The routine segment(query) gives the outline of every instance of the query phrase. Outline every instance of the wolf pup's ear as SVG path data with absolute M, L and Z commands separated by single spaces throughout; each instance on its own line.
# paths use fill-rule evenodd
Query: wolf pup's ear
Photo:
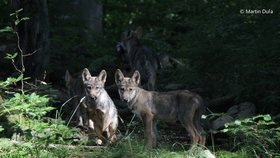
M 104 83 L 106 82 L 107 74 L 105 70 L 102 70 L 99 74 L 98 78 L 100 78 L 98 79 Z
M 66 70 L 65 77 L 65 82 L 70 82 L 72 80 L 72 76 L 70 74 L 68 70 Z
M 140 75 L 139 71 L 136 70 L 133 75 L 132 78 L 132 80 L 136 83 L 134 84 L 139 85 L 140 81 Z
M 124 79 L 124 76 L 120 69 L 117 69 L 115 73 L 115 83 L 117 84 Z
M 135 33 L 137 38 L 140 39 L 141 38 L 143 34 L 143 30 L 141 26 L 140 26 L 134 31 Z
M 132 37 L 133 33 L 133 31 L 129 29 L 129 30 L 124 31 L 121 36 L 121 41 L 124 42 L 128 39 Z
M 91 77 L 91 75 L 88 69 L 86 68 L 85 67 L 82 73 L 82 76 L 83 82 L 88 81 Z

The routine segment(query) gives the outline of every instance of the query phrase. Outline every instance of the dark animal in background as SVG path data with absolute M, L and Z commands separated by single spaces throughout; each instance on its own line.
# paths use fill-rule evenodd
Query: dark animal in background
M 137 115 L 141 118 L 144 124 L 145 138 L 145 142 L 146 146 L 151 147 L 157 147 L 157 137 L 156 122 L 155 120 L 159 119 L 168 122 L 174 122 L 179 121 L 182 125 L 187 131 L 189 133 L 192 145 L 198 144 L 204 145 L 206 140 L 205 133 L 201 125 L 201 117 L 204 110 L 203 100 L 200 96 L 187 90 L 180 90 L 176 91 L 162 92 L 148 91 L 138 87 L 140 80 L 140 73 L 137 71 L 135 71 L 132 77 L 124 77 L 123 73 L 118 69 L 115 74 L 115 81 L 117 85 L 121 100 L 127 103 L 128 107 Z
M 142 85 L 144 89 L 150 90 L 154 90 L 155 88 L 156 74 L 159 64 L 157 56 L 150 49 L 144 45 L 140 43 L 140 39 L 142 35 L 142 29 L 143 28 L 139 27 L 134 31 L 135 30 L 128 30 L 122 33 L 121 40 L 117 45 L 116 48 L 118 53 L 120 54 L 123 61 L 123 70 L 125 74 L 131 74 L 136 70 L 138 70 L 142 76 L 141 81 L 141 85 Z
M 86 101 L 87 109 L 89 120 L 89 139 L 92 139 L 94 130 L 96 134 L 99 139 L 97 142 L 99 144 L 104 143 L 108 140 L 105 139 L 106 135 L 109 140 L 110 143 L 114 141 L 116 138 L 116 132 L 118 124 L 117 111 L 116 107 L 104 88 L 104 85 L 106 81 L 107 75 L 106 71 L 102 70 L 98 76 L 92 76 L 87 68 L 85 68 L 82 73 L 83 84 L 86 97 Z M 105 136 L 103 135 L 106 134 Z
M 186 65 L 182 62 L 176 59 L 171 57 L 171 56 L 166 53 L 160 52 L 161 53 L 157 53 L 157 56 L 159 63 L 160 66 L 159 69 L 166 70 L 171 69 L 175 69 L 179 66 L 184 66 Z
M 71 97 L 73 97 L 71 103 L 71 109 L 73 113 L 74 111 L 79 104 L 81 98 L 85 96 L 83 85 L 83 83 L 81 75 L 77 76 L 79 77 L 74 78 L 71 76 L 68 70 L 66 70 L 65 77 L 65 81 L 66 85 L 65 85 L 70 96 Z M 84 102 L 82 102 L 78 108 L 74 115 L 74 121 L 75 121 L 77 126 L 80 127 L 87 128 L 88 120 L 86 109 L 86 106 Z

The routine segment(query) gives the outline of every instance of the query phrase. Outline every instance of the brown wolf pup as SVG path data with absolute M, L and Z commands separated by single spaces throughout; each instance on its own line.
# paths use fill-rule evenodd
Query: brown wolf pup
M 115 106 L 113 102 L 105 90 L 104 87 L 105 81 L 106 83 L 107 74 L 105 70 L 102 70 L 98 76 L 92 76 L 87 68 L 85 68 L 82 73 L 82 76 L 84 88 L 86 96 L 86 101 L 87 109 L 89 120 L 89 139 L 92 138 L 93 134 L 93 129 L 100 140 L 99 140 L 98 144 L 105 143 L 106 141 L 105 136 L 104 138 L 103 134 L 107 134 L 107 137 L 110 143 L 113 142 L 116 137 L 116 132 L 118 124 L 117 111 Z M 101 140 L 102 142 L 99 141 Z
M 78 106 L 81 99 L 81 98 L 85 96 L 83 85 L 83 82 L 80 74 L 77 78 L 73 78 L 70 74 L 68 70 L 66 70 L 65 77 L 65 81 L 67 90 L 70 96 L 70 97 L 74 97 L 72 102 L 72 106 L 71 109 L 74 110 L 76 109 L 76 106 Z M 88 121 L 86 110 L 86 106 L 83 102 L 78 108 L 76 112 L 75 111 L 74 119 L 78 127 L 81 127 L 86 128 Z
M 204 131 L 200 123 L 200 121 L 203 109 L 203 103 L 202 98 L 198 95 L 189 91 L 185 90 L 178 91 L 162 92 L 148 91 L 138 87 L 140 80 L 140 73 L 137 71 L 135 71 L 132 77 L 124 77 L 123 73 L 118 69 L 115 74 L 115 81 L 118 87 L 119 92 L 121 100 L 127 103 L 132 112 L 139 116 L 142 120 L 144 124 L 145 132 L 145 142 L 146 146 L 151 147 L 157 147 L 156 136 L 156 127 L 155 120 L 158 119 L 168 122 L 174 122 L 179 121 L 189 134 L 192 146 L 193 145 L 198 143 L 204 146 L 206 138 L 203 134 Z
M 158 68 L 159 64 L 158 59 L 155 53 L 152 52 L 149 48 L 139 42 L 142 35 L 142 29 L 143 28 L 139 27 L 134 31 L 135 30 L 128 30 L 122 33 L 121 42 L 118 43 L 116 47 L 117 51 L 121 57 L 123 61 L 124 73 L 127 74 L 133 73 L 136 69 L 140 72 L 141 76 L 141 84 L 145 90 L 154 90 L 155 86 L 156 76 L 156 72 Z

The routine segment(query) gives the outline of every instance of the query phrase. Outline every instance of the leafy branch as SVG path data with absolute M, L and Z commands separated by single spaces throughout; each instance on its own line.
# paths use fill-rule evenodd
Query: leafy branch
M 39 50 L 36 50 L 31 53 L 25 53 L 22 48 L 20 44 L 20 38 L 19 34 L 17 30 L 17 26 L 23 21 L 26 21 L 30 19 L 27 17 L 20 18 L 19 15 L 22 10 L 23 12 L 23 9 L 18 9 L 20 10 L 15 11 L 15 13 L 10 14 L 10 16 L 15 17 L 14 26 L 15 27 L 9 26 L 5 27 L 5 28 L 0 30 L 0 34 L 2 32 L 10 32 L 16 35 L 17 41 L 17 49 L 19 50 L 19 54 L 18 52 L 11 54 L 13 53 L 7 53 L 5 58 L 11 60 L 12 64 L 16 71 L 20 73 L 21 78 L 20 80 L 21 84 L 21 88 L 20 90 L 23 95 L 25 93 L 24 88 L 24 80 L 28 78 L 24 78 L 25 68 L 24 61 L 24 57 L 27 57 L 32 55 L 36 53 Z M 15 61 L 15 58 L 19 55 L 20 66 L 17 65 Z

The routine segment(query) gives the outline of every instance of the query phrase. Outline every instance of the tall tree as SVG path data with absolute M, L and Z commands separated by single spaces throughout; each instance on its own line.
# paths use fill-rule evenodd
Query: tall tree
M 52 52 L 50 55 L 50 63 L 48 66 L 49 71 L 50 81 L 55 82 L 60 79 L 62 73 L 63 75 L 67 68 L 71 72 L 78 72 L 83 68 L 89 66 L 92 61 L 89 59 L 95 59 L 103 51 L 95 51 L 97 47 L 100 47 L 103 35 L 103 1 L 99 0 L 48 0 L 49 15 L 50 21 L 50 45 Z M 68 59 L 63 61 L 63 65 L 61 59 Z
M 84 20 L 85 26 L 86 36 L 93 33 L 93 34 L 102 35 L 103 33 L 103 5 L 101 2 L 101 0 L 80 0 L 80 8 L 82 16 L 81 16 Z M 88 38 L 90 38 L 89 36 Z

